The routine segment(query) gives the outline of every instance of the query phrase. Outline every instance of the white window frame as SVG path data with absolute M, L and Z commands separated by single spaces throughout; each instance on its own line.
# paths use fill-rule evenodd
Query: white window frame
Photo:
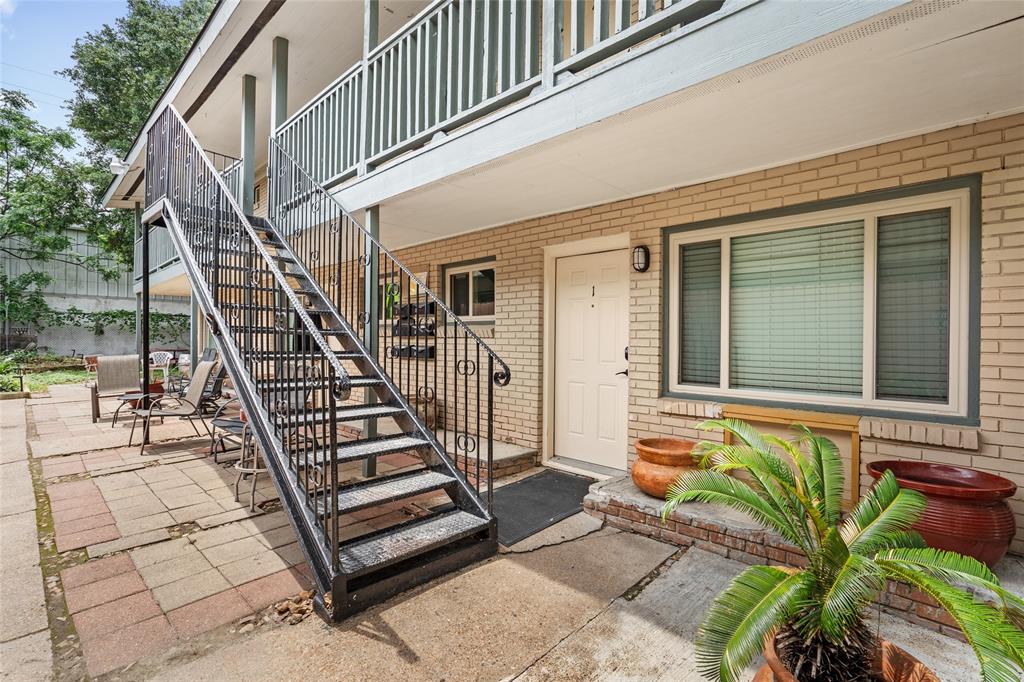
M 452 299 L 453 291 L 451 284 L 452 276 L 465 273 L 469 273 L 468 298 L 468 304 L 471 312 L 473 308 L 473 273 L 484 270 L 490 269 L 495 271 L 495 310 L 497 301 L 497 282 L 495 260 L 488 260 L 460 266 L 445 267 L 444 271 L 445 283 L 445 301 L 449 308 L 455 311 Z M 463 321 L 481 323 L 494 322 L 495 318 L 494 313 L 490 315 L 473 315 L 459 316 Z
M 667 388 L 670 393 L 705 396 L 716 399 L 740 398 L 752 401 L 799 403 L 835 407 L 867 408 L 883 412 L 905 413 L 910 412 L 948 417 L 966 417 L 968 409 L 968 352 L 969 312 L 970 192 L 967 188 L 941 192 L 709 228 L 676 232 L 668 237 L 668 375 Z M 739 389 L 729 387 L 730 371 L 730 247 L 732 238 L 843 222 L 864 220 L 864 309 L 862 395 L 858 397 L 778 390 Z M 877 231 L 879 217 L 944 208 L 950 210 L 949 373 L 948 401 L 944 403 L 878 399 L 875 394 Z M 679 383 L 680 245 L 721 241 L 721 311 L 720 382 L 718 386 Z

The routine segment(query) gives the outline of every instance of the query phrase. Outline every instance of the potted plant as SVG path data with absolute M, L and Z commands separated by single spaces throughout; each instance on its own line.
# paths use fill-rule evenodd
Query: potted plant
M 698 662 L 706 678 L 732 682 L 763 648 L 768 662 L 758 673 L 758 680 L 799 680 L 803 682 L 869 680 L 936 680 L 920 662 L 891 643 L 876 639 L 865 619 L 866 609 L 891 579 L 905 583 L 930 596 L 953 617 L 978 657 L 984 681 L 1020 681 L 1024 665 L 1024 600 L 1001 587 L 995 575 L 982 562 L 947 551 L 929 548 L 911 527 L 924 508 L 926 500 L 919 492 L 900 488 L 892 472 L 887 470 L 844 518 L 841 512 L 843 466 L 835 443 L 800 426 L 791 440 L 760 433 L 740 420 L 724 419 L 705 422 L 700 428 L 721 428 L 733 435 L 733 444 L 701 442 L 697 449 L 708 468 L 686 472 L 669 489 L 663 515 L 666 519 L 679 504 L 692 501 L 723 504 L 746 513 L 799 549 L 807 559 L 807 568 L 758 565 L 747 568 L 718 596 L 704 619 L 697 638 Z M 749 484 L 727 475 L 742 470 Z

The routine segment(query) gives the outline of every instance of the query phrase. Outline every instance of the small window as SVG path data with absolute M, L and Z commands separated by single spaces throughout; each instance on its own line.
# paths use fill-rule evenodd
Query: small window
M 457 316 L 470 321 L 493 321 L 495 306 L 495 273 L 493 261 L 489 263 L 449 268 L 446 269 L 447 285 L 447 304 Z

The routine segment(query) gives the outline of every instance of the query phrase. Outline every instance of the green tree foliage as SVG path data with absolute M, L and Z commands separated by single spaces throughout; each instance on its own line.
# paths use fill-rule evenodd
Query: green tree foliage
M 107 259 L 77 254 L 70 250 L 69 226 L 83 230 L 90 241 L 102 245 L 114 245 L 124 240 L 131 244 L 131 236 L 116 217 L 100 208 L 97 197 L 102 179 L 88 163 L 69 158 L 75 142 L 68 130 L 44 128 L 28 114 L 32 104 L 27 96 L 17 91 L 0 89 L 0 249 L 6 257 L 28 263 L 30 271 L 16 276 L 0 271 L 0 285 L 9 319 L 22 322 L 32 321 L 46 310 L 41 291 L 50 281 L 50 277 L 37 269 L 43 262 L 56 261 L 96 270 L 110 280 L 121 274 L 119 265 Z
M 76 92 L 71 102 L 71 126 L 82 131 L 90 146 L 89 156 L 104 167 L 112 155 L 125 156 L 150 113 L 155 103 L 174 74 L 212 9 L 215 0 L 182 0 L 180 4 L 157 0 L 129 0 L 127 15 L 77 40 L 72 51 L 74 65 L 59 73 L 75 83 Z
M 865 610 L 891 580 L 911 585 L 933 598 L 957 623 L 977 656 L 984 682 L 1020 682 L 1024 668 L 1024 600 L 1002 587 L 994 574 L 979 560 L 928 547 L 911 527 L 925 508 L 924 495 L 900 487 L 891 471 L 887 471 L 846 515 L 842 515 L 841 498 L 844 477 L 841 458 L 834 443 L 800 426 L 791 441 L 759 432 L 740 420 L 724 419 L 706 422 L 702 428 L 719 428 L 734 436 L 731 444 L 701 442 L 699 449 L 708 468 L 685 473 L 670 487 L 663 513 L 666 519 L 678 505 L 687 502 L 723 504 L 746 513 L 799 548 L 808 560 L 803 570 L 782 566 L 752 566 L 741 573 L 715 601 L 701 625 L 697 641 L 699 667 L 707 679 L 729 681 L 739 679 L 743 670 L 761 650 L 766 637 L 774 637 L 779 655 L 798 679 L 807 682 L 839 682 L 869 680 L 872 655 L 878 645 L 865 620 Z M 742 470 L 747 482 L 728 475 Z

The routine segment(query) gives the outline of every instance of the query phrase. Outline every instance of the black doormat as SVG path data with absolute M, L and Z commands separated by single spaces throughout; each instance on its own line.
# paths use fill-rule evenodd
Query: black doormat
M 494 514 L 497 519 L 499 542 L 505 546 L 510 546 L 582 510 L 582 502 L 594 480 L 584 477 L 548 469 L 540 473 L 496 489 L 493 496 Z

